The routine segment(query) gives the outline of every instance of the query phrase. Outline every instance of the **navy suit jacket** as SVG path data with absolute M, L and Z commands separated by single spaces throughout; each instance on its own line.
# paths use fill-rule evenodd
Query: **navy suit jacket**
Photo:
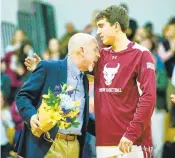
M 52 143 L 44 139 L 43 135 L 39 138 L 35 137 L 31 132 L 30 124 L 30 120 L 33 115 L 37 113 L 37 109 L 40 107 L 42 99 L 41 95 L 49 93 L 48 92 L 49 87 L 53 91 L 55 90 L 55 86 L 60 84 L 67 83 L 67 59 L 63 60 L 55 61 L 41 61 L 28 80 L 19 92 L 16 97 L 16 103 L 20 114 L 25 122 L 24 127 L 22 131 L 19 139 L 16 145 L 17 154 L 26 158 L 42 158 L 45 156 L 52 144 Z M 95 133 L 95 124 L 93 120 L 89 119 L 89 105 L 88 82 L 87 77 L 88 76 L 84 75 L 83 82 L 85 90 L 85 100 L 84 117 L 82 131 L 82 135 L 78 137 L 80 145 L 80 158 L 82 157 L 83 147 L 85 140 L 85 135 L 87 130 L 94 135 Z M 58 131 L 58 126 L 54 126 L 49 132 L 53 140 L 54 140 Z

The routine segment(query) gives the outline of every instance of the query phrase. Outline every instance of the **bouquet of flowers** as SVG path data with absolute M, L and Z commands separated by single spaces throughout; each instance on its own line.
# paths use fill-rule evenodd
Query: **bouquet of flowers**
M 53 92 L 49 89 L 47 94 L 42 95 L 42 103 L 37 112 L 38 112 L 38 116 L 40 123 L 40 127 L 42 131 L 42 133 L 41 133 L 38 132 L 32 129 L 32 132 L 35 136 L 40 137 L 43 132 L 44 133 L 46 133 L 57 124 L 60 130 L 61 129 L 67 129 L 71 127 L 78 127 L 79 123 L 77 120 L 80 110 L 79 111 L 80 102 L 79 100 L 73 101 L 72 100 L 71 95 L 72 95 L 74 91 L 78 91 L 77 89 L 73 89 L 70 85 L 68 88 L 66 84 L 63 85 L 57 86 L 55 88 L 55 92 Z

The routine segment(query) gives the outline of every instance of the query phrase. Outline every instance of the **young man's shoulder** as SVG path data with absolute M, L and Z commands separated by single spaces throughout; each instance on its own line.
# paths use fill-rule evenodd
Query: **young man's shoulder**
M 135 50 L 139 52 L 140 53 L 145 53 L 146 52 L 151 54 L 151 52 L 149 51 L 150 50 L 145 47 L 137 43 L 134 43 L 133 47 L 132 45 L 133 50 Z
M 100 48 L 100 53 L 102 56 L 107 54 L 111 49 L 111 46 L 107 47 L 104 47 Z
M 100 48 L 100 52 L 105 51 L 109 51 L 111 48 L 111 46 L 107 47 L 104 47 Z
M 140 60 L 142 60 L 142 62 L 151 61 L 149 62 L 155 63 L 155 60 L 153 54 L 149 51 L 150 50 L 141 45 L 137 43 L 135 43 L 132 48 L 133 48 L 134 51 L 140 54 L 139 57 L 140 55 Z

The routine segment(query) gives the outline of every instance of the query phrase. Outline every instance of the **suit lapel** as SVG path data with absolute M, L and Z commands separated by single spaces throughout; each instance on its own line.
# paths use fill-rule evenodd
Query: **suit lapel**
M 86 124 L 87 124 L 89 115 L 89 84 L 88 79 L 86 73 L 83 78 L 83 82 L 85 93 L 85 97 L 86 101 L 85 102 L 85 106 L 84 115 Z
M 58 85 L 62 84 L 60 85 L 67 84 L 67 75 L 68 77 L 67 72 L 67 57 L 65 60 L 59 61 L 59 64 L 57 70 L 57 74 L 54 74 L 58 76 L 57 78 L 58 82 L 57 80 Z

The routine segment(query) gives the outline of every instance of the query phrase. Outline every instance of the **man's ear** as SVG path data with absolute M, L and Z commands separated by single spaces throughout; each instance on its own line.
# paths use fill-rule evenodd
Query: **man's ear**
M 120 28 L 121 30 L 121 27 L 119 23 L 117 21 L 114 25 L 115 30 L 118 31 Z
M 77 52 L 77 55 L 83 57 L 84 57 L 84 48 L 82 47 L 80 47 Z

